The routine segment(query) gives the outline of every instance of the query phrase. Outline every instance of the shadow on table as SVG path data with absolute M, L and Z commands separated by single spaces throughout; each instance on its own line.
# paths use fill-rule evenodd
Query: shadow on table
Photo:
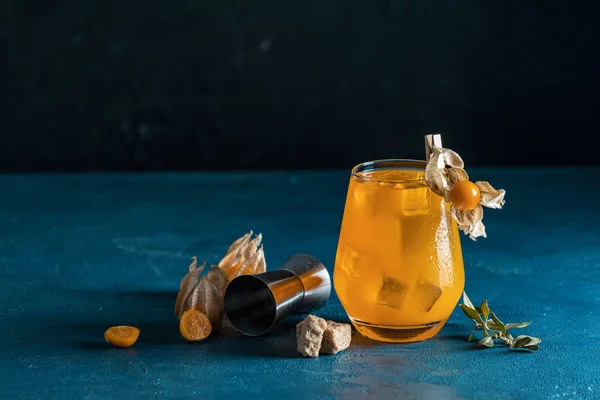
M 302 358 L 301 354 L 296 350 L 296 340 L 295 327 L 291 327 L 283 325 L 277 325 L 268 333 L 264 335 L 256 337 L 246 336 L 231 329 L 227 329 L 215 338 L 209 349 L 210 352 L 218 353 L 232 357 L 243 356 L 275 358 Z
M 133 291 L 93 290 L 89 291 L 52 288 L 52 294 L 55 305 L 52 311 L 46 315 L 30 309 L 13 318 L 8 335 L 9 346 L 41 349 L 45 348 L 60 351 L 72 348 L 89 351 L 114 351 L 114 346 L 105 342 L 103 335 L 109 327 L 119 325 L 131 325 L 140 329 L 140 335 L 134 347 L 121 350 L 134 354 L 134 349 L 155 348 L 162 346 L 193 346 L 202 347 L 204 351 L 219 353 L 234 357 L 239 356 L 258 356 L 276 358 L 297 358 L 302 356 L 296 351 L 295 325 L 278 324 L 269 334 L 258 337 L 245 336 L 231 327 L 210 337 L 201 343 L 189 344 L 180 336 L 178 321 L 173 311 L 177 292 L 169 291 Z
M 23 315 L 18 317 L 10 334 L 12 344 L 17 346 L 30 344 L 48 346 L 77 348 L 91 351 L 113 349 L 103 338 L 104 333 L 109 327 L 117 325 L 131 325 L 140 328 L 140 335 L 135 347 L 149 347 L 176 345 L 187 345 L 179 333 L 178 322 L 173 311 L 177 291 L 151 291 L 147 290 L 127 291 L 103 290 L 82 291 L 59 289 L 54 293 L 57 299 L 61 301 L 61 309 L 53 312 L 47 316 L 38 313 Z M 296 350 L 295 324 L 305 316 L 292 314 L 284 319 L 268 333 L 259 337 L 244 336 L 232 328 L 217 335 L 213 335 L 206 340 L 206 351 L 232 356 L 244 356 L 278 358 L 303 358 Z M 448 323 L 440 333 L 424 345 L 428 346 L 435 342 L 443 345 L 452 351 L 471 351 L 476 347 L 476 343 L 467 343 L 468 325 Z M 353 330 L 352 347 L 365 350 L 387 345 L 365 338 Z
M 140 328 L 140 335 L 135 347 L 147 344 L 151 346 L 162 345 L 190 345 L 180 336 L 178 322 L 173 311 L 177 292 L 153 291 L 94 291 L 80 294 L 81 301 L 92 303 L 108 303 L 100 307 L 90 307 L 90 313 L 77 317 L 70 315 L 59 325 L 71 332 L 70 337 L 78 339 L 71 341 L 71 345 L 88 350 L 113 349 L 112 345 L 104 342 L 103 335 L 108 327 L 116 325 L 131 325 Z M 232 356 L 242 356 L 282 358 L 297 358 L 302 356 L 296 351 L 295 324 L 278 324 L 269 334 L 258 337 L 251 337 L 243 335 L 230 326 L 211 336 L 202 343 L 206 345 L 206 351 Z
M 19 315 L 14 316 L 9 338 L 14 346 L 29 345 L 51 345 L 56 348 L 64 346 L 94 350 L 108 349 L 113 346 L 104 341 L 103 334 L 109 327 L 117 325 L 129 325 L 138 327 L 140 331 L 139 344 L 166 345 L 183 343 L 178 328 L 178 321 L 173 312 L 177 291 L 147 291 L 81 290 L 52 288 L 53 303 L 58 304 L 47 314 L 32 310 L 28 310 Z
M 98 338 L 102 341 L 105 330 L 111 326 L 120 325 L 131 325 L 140 329 L 140 336 L 136 343 L 160 345 L 181 344 L 182 340 L 178 327 L 178 321 L 173 312 L 177 291 L 155 291 L 139 290 L 137 291 L 104 291 L 86 292 L 84 298 L 92 299 L 109 303 L 92 311 L 92 318 L 82 318 L 79 322 L 71 323 L 71 329 L 78 333 L 78 337 Z M 83 348 L 92 349 L 102 348 L 94 340 L 74 342 Z
M 173 345 L 185 343 L 179 333 L 177 321 L 172 320 L 163 322 L 150 322 L 152 321 L 139 322 L 132 321 L 126 324 L 140 328 L 140 334 L 136 344 L 169 345 Z M 73 341 L 75 346 L 91 350 L 113 347 L 104 341 L 103 337 L 104 333 L 109 326 L 119 325 L 106 320 L 106 322 L 101 321 L 94 323 L 71 324 L 69 328 L 78 337 L 95 338 L 88 340 L 77 340 Z

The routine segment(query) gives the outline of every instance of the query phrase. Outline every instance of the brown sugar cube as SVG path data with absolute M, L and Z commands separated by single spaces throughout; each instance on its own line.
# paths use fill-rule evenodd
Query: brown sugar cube
M 346 349 L 350 346 L 352 335 L 351 325 L 347 324 L 339 323 L 332 321 L 326 321 L 328 326 L 323 335 L 320 352 L 322 354 L 335 354 Z
M 309 314 L 308 317 L 297 325 L 296 329 L 297 339 L 297 349 L 304 357 L 318 357 L 324 332 L 327 328 L 327 322 L 323 319 Z

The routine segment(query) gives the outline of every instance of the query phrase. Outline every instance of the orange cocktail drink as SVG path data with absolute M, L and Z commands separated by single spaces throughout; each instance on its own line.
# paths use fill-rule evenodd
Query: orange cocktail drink
M 365 336 L 379 341 L 402 342 L 423 340 L 434 336 L 442 327 L 454 309 L 464 288 L 464 269 L 458 228 L 450 213 L 449 204 L 440 196 L 432 192 L 424 178 L 425 162 L 406 160 L 381 160 L 360 164 L 353 169 L 349 185 L 337 250 L 334 273 L 334 287 L 341 302 L 356 329 Z

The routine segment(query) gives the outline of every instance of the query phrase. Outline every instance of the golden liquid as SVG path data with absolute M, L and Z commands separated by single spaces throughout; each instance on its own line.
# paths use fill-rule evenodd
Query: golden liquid
M 427 339 L 439 331 L 455 307 L 464 287 L 464 270 L 458 229 L 449 212 L 449 205 L 425 184 L 423 169 L 397 169 L 393 170 L 377 170 L 359 173 L 360 178 L 353 176 L 350 180 L 336 257 L 334 273 L 334 286 L 341 303 L 357 329 L 366 336 L 377 340 L 401 342 Z

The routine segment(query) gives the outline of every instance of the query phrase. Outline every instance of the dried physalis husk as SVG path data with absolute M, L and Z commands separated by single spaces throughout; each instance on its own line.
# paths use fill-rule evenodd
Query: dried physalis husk
M 425 178 L 427 183 L 433 192 L 445 198 L 446 201 L 450 202 L 450 192 L 455 184 L 461 181 L 470 180 L 467 172 L 463 169 L 464 163 L 459 155 L 455 152 L 448 149 L 437 147 L 433 147 L 430 158 L 427 163 L 425 173 Z M 482 206 L 499 209 L 503 207 L 504 201 L 505 191 L 501 189 L 497 190 L 493 188 L 489 182 L 483 181 L 478 181 L 473 183 L 480 189 L 480 197 L 479 204 L 471 210 L 467 211 L 460 211 L 451 205 L 451 213 L 459 228 L 473 240 L 479 237 L 486 237 L 485 227 L 482 222 L 483 216 L 483 210 Z
M 200 276 L 205 268 L 205 263 L 199 266 L 197 258 L 193 257 L 188 272 L 181 281 L 180 287 L 175 306 L 175 314 L 180 319 L 185 311 L 193 309 L 200 311 L 207 316 L 211 323 L 213 331 L 219 329 L 223 321 L 224 309 L 224 297 L 226 288 L 230 280 L 240 275 L 247 274 L 261 273 L 266 271 L 266 262 L 263 247 L 261 243 L 262 237 L 261 233 L 252 239 L 252 230 L 250 232 L 233 242 L 218 265 L 213 265 L 205 275 Z
M 220 327 L 223 314 L 223 304 L 224 294 L 227 284 L 227 279 L 222 272 L 217 266 L 212 266 L 209 272 L 200 278 L 200 275 L 205 267 L 205 263 L 198 266 L 196 256 L 193 260 L 189 267 L 189 272 L 184 277 L 180 285 L 180 290 L 177 297 L 175 307 L 175 314 L 180 319 L 184 312 L 191 309 L 195 309 L 204 313 L 209 319 L 214 330 Z
M 228 282 L 227 278 L 219 267 L 215 265 L 211 267 L 206 276 L 208 281 L 213 284 L 216 288 L 219 296 L 224 297 L 225 291 L 229 282 Z
M 455 152 L 449 149 L 434 147 L 432 150 L 430 158 L 427 163 L 425 171 L 425 178 L 428 185 L 429 185 L 433 192 L 443 197 L 450 184 L 446 168 L 458 168 L 462 169 L 464 167 L 464 163 L 461 157 Z
M 501 209 L 504 203 L 505 190 L 501 189 L 497 190 L 493 188 L 489 182 L 485 181 L 478 181 L 474 183 L 476 184 L 480 190 L 481 195 L 481 199 L 480 203 L 485 206 L 489 208 Z
M 199 277 L 205 267 L 205 263 L 199 266 L 198 267 L 198 262 L 196 257 L 192 257 L 192 261 L 189 267 L 189 272 L 184 277 L 181 281 L 180 285 L 180 289 L 178 293 L 174 310 L 177 317 L 180 318 L 184 311 L 184 307 L 187 300 L 198 283 L 200 278 Z
M 467 173 L 463 168 L 457 167 L 449 167 L 451 168 L 447 168 L 447 174 L 450 185 L 453 185 L 460 181 L 467 180 L 469 180 L 469 177 Z
M 451 209 L 452 215 L 458 225 L 458 228 L 473 239 L 481 236 L 486 237 L 485 228 L 482 222 L 483 216 L 483 208 L 479 205 L 472 210 L 468 211 L 460 211 L 452 206 Z
M 224 297 L 222 291 L 215 285 L 215 281 L 210 279 L 208 274 L 201 278 L 198 284 L 194 289 L 188 299 L 185 309 L 188 310 L 192 309 L 200 311 L 206 315 L 210 322 L 213 330 L 218 330 L 220 327 L 222 322 L 224 309 Z M 212 271 L 218 271 L 218 273 L 212 275 L 213 277 L 222 273 L 218 267 L 213 267 Z M 219 278 L 219 281 L 224 282 L 224 279 Z
M 233 242 L 218 265 L 229 281 L 240 275 L 262 273 L 266 271 L 266 261 L 263 247 L 261 244 L 262 236 L 259 232 L 253 240 L 252 237 L 253 232 L 251 231 Z

